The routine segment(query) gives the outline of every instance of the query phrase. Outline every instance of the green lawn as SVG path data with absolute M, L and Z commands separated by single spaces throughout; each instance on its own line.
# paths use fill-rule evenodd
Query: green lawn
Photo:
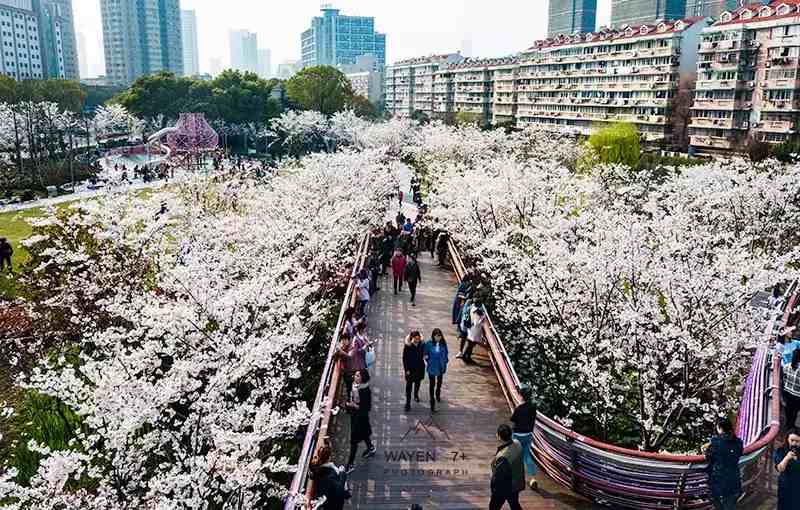
M 12 263 L 15 271 L 27 260 L 28 256 L 27 252 L 20 242 L 30 236 L 32 232 L 32 227 L 26 220 L 43 215 L 43 211 L 40 207 L 21 211 L 0 213 L 0 237 L 5 237 L 11 244 L 14 251 L 12 259 Z M 10 299 L 16 295 L 14 276 L 3 273 L 0 277 L 0 301 L 4 298 Z
M 32 228 L 27 220 L 45 215 L 44 208 L 38 207 L 21 211 L 0 213 L 0 237 L 4 237 L 9 240 L 14 251 L 12 262 L 15 272 L 28 258 L 28 253 L 20 243 L 32 234 Z M 14 277 L 6 274 L 0 274 L 0 300 L 14 298 L 17 294 L 14 283 Z M 146 188 L 135 192 L 136 196 L 145 199 L 152 195 L 154 190 Z M 74 200 L 54 205 L 59 209 L 68 207 L 78 200 Z M 92 200 L 91 197 L 83 200 Z

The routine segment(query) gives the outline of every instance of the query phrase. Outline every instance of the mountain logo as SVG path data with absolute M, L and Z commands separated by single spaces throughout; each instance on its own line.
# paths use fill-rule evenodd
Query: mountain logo
M 443 436 L 447 441 L 451 441 L 448 433 L 434 421 L 433 416 L 424 421 L 418 419 L 415 424 L 409 427 L 408 431 L 402 436 L 401 441 L 403 441 L 412 434 L 415 436 L 421 433 L 427 434 L 433 441 L 437 441 L 442 440 L 434 432 L 438 432 L 439 436 Z

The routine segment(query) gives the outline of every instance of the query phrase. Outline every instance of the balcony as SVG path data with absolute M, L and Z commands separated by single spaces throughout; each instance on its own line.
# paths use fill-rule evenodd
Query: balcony
M 725 90 L 732 89 L 741 88 L 740 81 L 734 80 L 697 80 L 696 85 L 696 89 L 701 90 Z
M 736 144 L 735 139 L 726 137 L 704 136 L 690 135 L 690 143 L 697 146 L 721 149 L 734 149 Z
M 771 40 L 767 43 L 767 47 L 771 48 L 782 47 L 787 47 L 800 46 L 800 36 L 776 36 Z
M 692 107 L 692 109 L 699 110 L 741 110 L 739 109 L 748 110 L 752 108 L 752 104 L 733 100 L 735 99 L 718 99 L 696 98 Z
M 758 124 L 758 130 L 764 132 L 768 132 L 790 134 L 795 132 L 794 126 L 793 122 L 789 121 L 763 121 Z
M 773 79 L 771 80 L 763 81 L 759 83 L 761 88 L 766 89 L 785 89 L 790 88 L 792 89 L 797 88 L 797 79 Z
M 717 119 L 698 117 L 693 117 L 690 123 L 690 127 L 708 128 L 725 129 L 734 129 L 734 121 L 732 118 L 728 119 L 721 118 Z
M 761 110 L 765 112 L 794 112 L 800 110 L 800 106 L 796 101 L 792 100 L 784 100 L 780 101 L 766 101 L 762 103 Z

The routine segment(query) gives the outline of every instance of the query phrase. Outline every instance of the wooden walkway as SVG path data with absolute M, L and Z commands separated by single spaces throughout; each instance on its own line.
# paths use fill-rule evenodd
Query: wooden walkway
M 381 289 L 371 300 L 369 315 L 369 335 L 378 342 L 376 366 L 371 370 L 373 399 L 371 419 L 377 455 L 369 460 L 362 459 L 363 443 L 360 447 L 355 470 L 351 475 L 351 508 L 377 510 L 406 510 L 411 503 L 420 503 L 424 509 L 465 509 L 488 508 L 491 472 L 490 465 L 497 447 L 495 436 L 497 425 L 508 420 L 510 413 L 486 352 L 476 348 L 476 365 L 467 365 L 455 357 L 458 351 L 457 333 L 451 322 L 451 308 L 457 284 L 456 278 L 450 269 L 436 267 L 428 254 L 422 254 L 419 259 L 423 280 L 418 290 L 416 307 L 411 306 L 407 289 L 397 296 L 393 295 L 391 277 L 384 277 L 379 282 Z M 436 326 L 444 332 L 450 352 L 450 364 L 444 379 L 441 402 L 433 415 L 429 412 L 428 383 L 423 381 L 420 393 L 421 403 L 413 403 L 411 412 L 404 412 L 405 390 L 402 355 L 404 337 L 412 330 L 420 330 L 427 339 Z M 593 508 L 590 504 L 557 486 L 539 473 L 541 492 L 524 491 L 521 500 L 524 509 L 556 509 Z M 339 463 L 345 463 L 349 437 L 348 415 L 341 413 L 335 421 L 333 433 Z

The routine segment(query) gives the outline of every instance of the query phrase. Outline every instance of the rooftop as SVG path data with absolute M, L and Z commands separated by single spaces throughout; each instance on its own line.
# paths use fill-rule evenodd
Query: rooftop
M 519 62 L 517 56 L 505 56 L 507 57 L 491 58 L 469 58 L 459 62 L 450 64 L 445 68 L 448 70 L 474 68 L 491 67 L 493 66 L 515 64 Z
M 533 51 L 544 48 L 556 47 L 583 44 L 591 42 L 608 41 L 614 41 L 622 39 L 631 39 L 680 32 L 693 25 L 706 19 L 702 17 L 691 17 L 678 20 L 668 21 L 662 21 L 650 24 L 634 25 L 624 25 L 618 28 L 605 28 L 597 32 L 580 33 L 569 35 L 559 35 L 555 37 L 536 41 L 527 51 Z M 799 3 L 800 0 L 791 0 Z
M 753 3 L 728 11 L 721 13 L 718 21 L 712 26 L 723 26 L 747 23 L 754 23 L 764 21 L 772 21 L 777 19 L 794 17 L 800 15 L 800 0 L 775 0 L 766 5 L 761 3 Z
M 399 61 L 393 64 L 393 66 L 432 63 L 439 63 L 446 62 L 460 56 L 460 53 L 452 53 L 448 54 L 437 54 L 421 57 L 415 57 Z

